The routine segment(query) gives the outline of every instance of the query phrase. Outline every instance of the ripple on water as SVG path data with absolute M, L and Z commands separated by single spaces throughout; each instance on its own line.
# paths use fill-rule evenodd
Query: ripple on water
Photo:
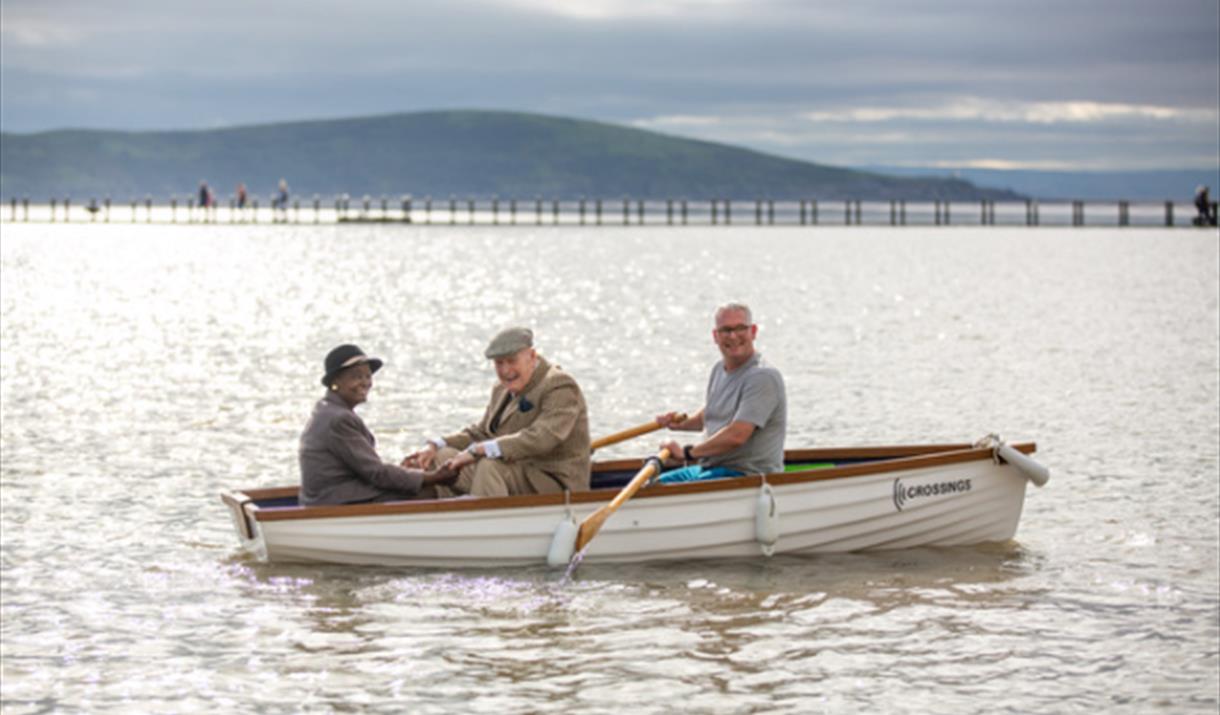
M 0 708 L 7 712 L 69 711 L 668 712 L 1215 712 L 1218 701 L 1220 396 L 1215 237 L 1180 231 L 937 230 L 637 229 L 632 230 L 262 226 L 5 226 L 0 252 L 0 505 Z M 493 377 L 480 349 L 497 326 L 534 325 L 540 349 L 582 381 L 595 435 L 618 431 L 668 409 L 697 408 L 715 352 L 708 335 L 710 308 L 730 298 L 749 301 L 760 323 L 759 348 L 786 374 L 791 446 L 963 441 L 996 431 L 1011 439 L 1033 438 L 1056 476 L 1028 496 L 1017 542 L 987 547 L 701 563 L 579 566 L 570 576 L 543 568 L 458 572 L 256 563 L 238 553 L 229 519 L 216 497 L 220 489 L 295 481 L 295 439 L 315 398 L 320 357 L 335 343 L 353 341 L 387 361 L 363 413 L 387 459 L 399 458 L 430 434 L 477 420 Z M 607 458 L 640 454 L 660 441 L 654 434 L 604 451 Z

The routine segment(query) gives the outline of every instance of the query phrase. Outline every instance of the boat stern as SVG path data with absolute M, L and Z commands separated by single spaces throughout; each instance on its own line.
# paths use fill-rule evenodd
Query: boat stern
M 253 498 L 244 492 L 223 492 L 220 499 L 228 508 L 236 532 L 242 547 L 246 551 L 262 559 L 266 558 L 266 552 L 263 537 L 257 521 L 254 517 L 252 511 L 258 508 Z

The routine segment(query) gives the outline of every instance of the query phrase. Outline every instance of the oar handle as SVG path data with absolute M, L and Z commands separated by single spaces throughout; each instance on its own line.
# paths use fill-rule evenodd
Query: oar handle
M 670 454 L 669 449 L 662 449 L 654 459 L 650 458 L 644 466 L 610 503 L 586 517 L 580 525 L 576 541 L 575 552 L 578 553 L 585 548 L 602 527 L 605 521 L 624 503 L 628 500 L 658 472 L 661 464 L 669 458 Z
M 654 420 L 639 425 L 601 438 L 591 443 L 591 451 L 627 440 L 645 434 L 655 431 L 661 428 L 661 424 Z M 685 421 L 687 415 L 680 413 L 675 416 L 675 422 L 680 422 Z

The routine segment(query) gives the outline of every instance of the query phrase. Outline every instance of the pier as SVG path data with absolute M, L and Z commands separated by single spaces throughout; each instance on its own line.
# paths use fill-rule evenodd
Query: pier
M 45 203 L 11 197 L 0 213 L 0 222 L 9 223 L 304 224 L 366 224 L 528 226 L 924 226 L 1193 227 L 1196 210 L 1191 201 L 1070 200 L 997 202 L 989 201 L 822 200 L 720 199 L 709 200 L 620 198 L 543 199 L 455 197 L 367 196 L 355 199 L 345 194 L 326 198 L 315 196 L 290 200 L 286 206 L 274 207 L 270 198 L 262 203 L 256 198 L 239 207 L 235 198 L 219 205 L 199 206 L 190 198 L 155 199 L 150 196 L 119 201 L 91 198 L 79 202 L 69 197 L 49 198 Z

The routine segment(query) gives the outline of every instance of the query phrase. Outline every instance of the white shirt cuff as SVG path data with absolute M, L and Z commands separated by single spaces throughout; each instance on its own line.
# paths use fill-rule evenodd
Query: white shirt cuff
M 442 438 L 432 438 L 427 441 L 439 450 L 447 446 L 447 442 Z
M 481 445 L 484 455 L 489 458 L 496 459 L 501 458 L 502 454 L 499 446 L 497 440 L 489 440 L 481 443 Z

